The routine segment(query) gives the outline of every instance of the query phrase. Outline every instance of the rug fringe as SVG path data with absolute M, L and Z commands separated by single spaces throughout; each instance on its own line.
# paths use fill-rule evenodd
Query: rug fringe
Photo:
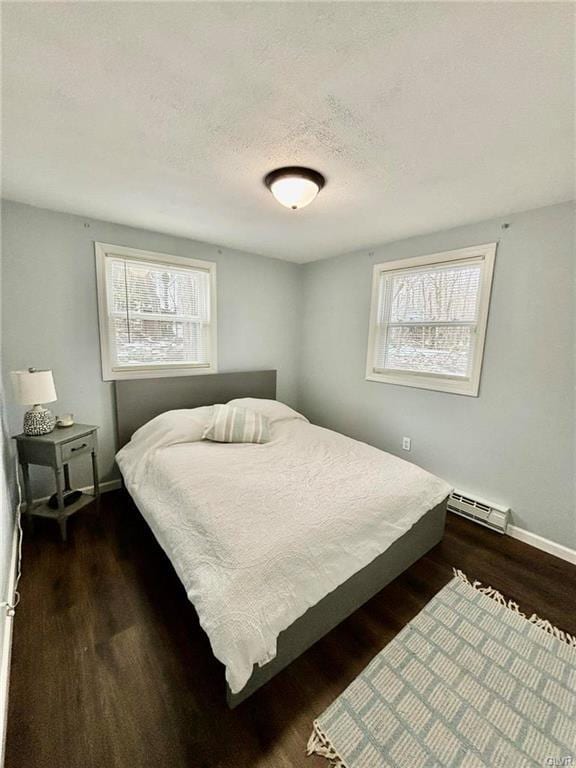
M 330 761 L 333 768 L 347 768 L 347 767 L 327 738 L 321 729 L 316 719 L 313 723 L 313 730 L 307 745 L 307 755 L 317 754 L 328 759 Z
M 547 620 L 540 618 L 536 613 L 528 617 L 525 613 L 521 611 L 518 604 L 512 600 L 508 600 L 498 591 L 490 586 L 483 586 L 480 581 L 471 582 L 465 573 L 458 569 L 453 568 L 453 573 L 459 580 L 483 594 L 491 598 L 501 605 L 507 608 L 541 629 L 571 646 L 576 647 L 576 637 L 560 629 Z

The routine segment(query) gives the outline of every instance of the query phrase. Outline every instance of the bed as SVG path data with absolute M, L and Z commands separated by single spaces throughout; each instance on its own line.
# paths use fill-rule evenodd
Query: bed
M 228 704 L 235 707 L 440 541 L 445 523 L 445 502 L 450 486 L 414 465 L 359 442 L 309 423 L 304 416 L 276 401 L 276 374 L 273 370 L 186 377 L 116 382 L 116 406 L 120 451 L 117 456 L 125 486 L 170 559 L 208 635 L 215 656 L 225 665 Z M 213 403 L 239 400 L 236 405 L 261 412 L 271 421 L 271 440 L 265 444 L 220 444 L 200 440 Z

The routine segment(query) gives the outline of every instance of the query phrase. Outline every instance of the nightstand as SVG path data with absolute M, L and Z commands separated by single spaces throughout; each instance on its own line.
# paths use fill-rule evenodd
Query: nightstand
M 14 437 L 17 443 L 18 457 L 22 470 L 26 503 L 26 514 L 51 518 L 58 521 L 63 542 L 67 537 L 67 519 L 76 512 L 99 497 L 99 482 L 97 460 L 97 425 L 75 424 L 73 426 L 55 429 L 49 434 L 38 436 L 20 434 Z M 58 502 L 58 509 L 53 509 L 46 503 L 33 503 L 30 484 L 29 469 L 30 464 L 52 467 L 55 477 Z M 83 457 L 91 457 L 93 477 L 94 494 L 83 493 L 79 499 L 68 506 L 64 506 L 64 491 L 70 490 L 69 463 Z

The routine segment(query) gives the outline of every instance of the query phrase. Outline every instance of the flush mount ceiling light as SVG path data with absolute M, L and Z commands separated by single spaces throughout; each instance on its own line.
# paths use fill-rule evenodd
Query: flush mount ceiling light
M 305 207 L 314 200 L 319 192 L 325 186 L 325 179 L 323 175 L 312 169 L 294 166 L 280 168 L 268 173 L 264 179 L 265 184 L 279 203 L 286 207 L 294 210 Z

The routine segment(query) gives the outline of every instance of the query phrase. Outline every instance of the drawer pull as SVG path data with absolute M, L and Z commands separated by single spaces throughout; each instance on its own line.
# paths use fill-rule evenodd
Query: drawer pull
M 87 447 L 87 445 L 88 444 L 84 443 L 82 445 L 75 447 L 73 447 L 70 449 L 72 453 L 73 452 L 80 450 L 81 450 Z

